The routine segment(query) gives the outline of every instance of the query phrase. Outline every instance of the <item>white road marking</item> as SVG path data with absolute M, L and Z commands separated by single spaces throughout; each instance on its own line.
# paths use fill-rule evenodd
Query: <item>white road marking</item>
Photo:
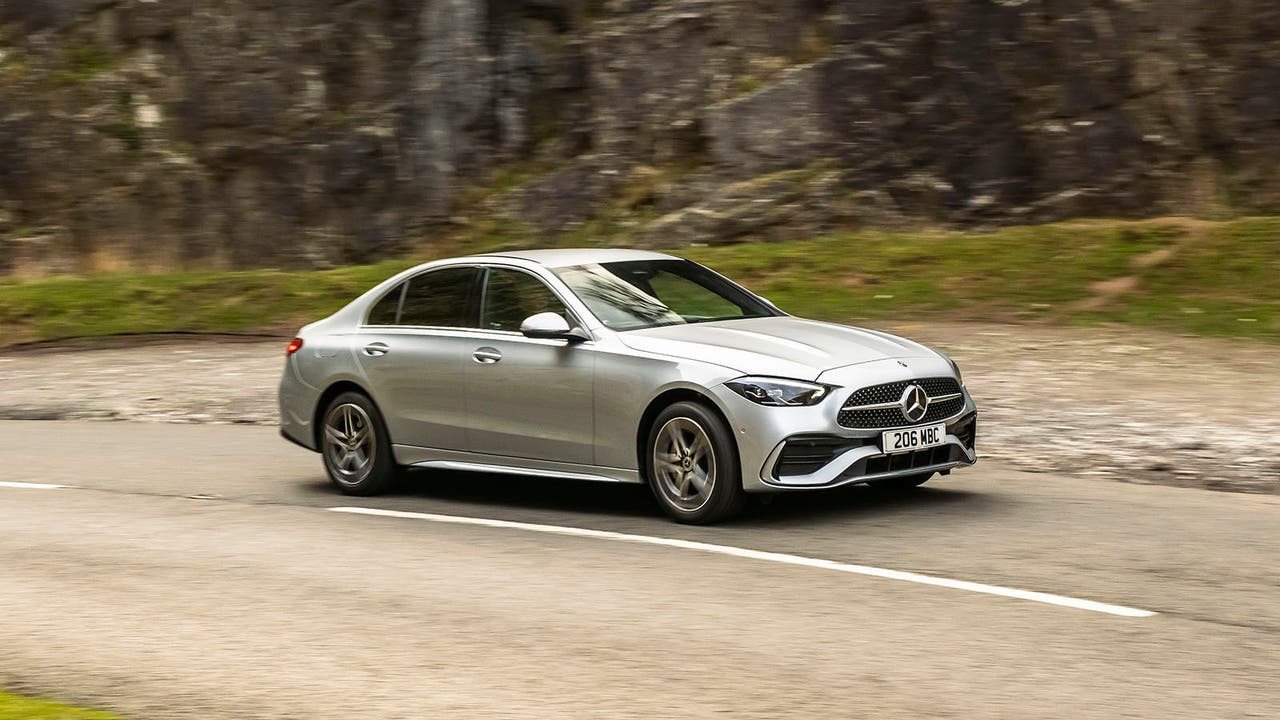
M 68 486 L 55 484 L 35 483 L 0 481 L 0 487 L 9 488 L 36 489 L 62 489 Z
M 1046 593 L 1030 591 L 875 567 L 687 540 L 639 535 L 581 528 L 479 518 L 354 507 L 330 507 L 329 511 L 345 513 L 412 519 L 434 522 L 508 529 L 663 546 L 882 578 L 968 591 L 1133 618 L 1152 617 L 1156 612 Z

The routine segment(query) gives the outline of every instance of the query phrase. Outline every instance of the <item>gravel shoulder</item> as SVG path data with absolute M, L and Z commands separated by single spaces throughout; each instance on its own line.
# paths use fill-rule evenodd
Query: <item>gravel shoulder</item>
M 883 328 L 943 349 L 957 359 L 980 408 L 980 454 L 1024 470 L 1112 477 L 1126 481 L 1258 493 L 1280 494 L 1280 452 L 1274 439 L 1280 435 L 1280 352 L 1274 346 L 1253 342 L 1184 337 L 1126 328 L 1087 329 L 965 324 L 911 324 Z M 275 424 L 275 389 L 283 359 L 283 340 L 267 342 L 257 338 L 197 337 L 142 339 L 109 345 L 46 346 L 0 352 L 0 419 L 86 419 L 161 422 Z

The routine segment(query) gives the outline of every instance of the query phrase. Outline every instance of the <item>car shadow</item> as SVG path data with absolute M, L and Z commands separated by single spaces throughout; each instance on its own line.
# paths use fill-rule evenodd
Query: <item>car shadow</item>
M 621 517 L 658 517 L 663 514 L 646 486 L 631 484 L 595 482 L 542 477 L 473 472 L 431 470 L 410 473 L 400 482 L 399 495 L 405 496 L 510 509 L 543 510 Z
M 561 513 L 602 518 L 667 520 L 665 515 L 646 486 L 468 472 L 434 470 L 408 473 L 393 493 L 372 499 L 379 508 L 405 511 L 485 513 L 495 516 L 524 511 Z M 983 493 L 947 486 L 944 479 L 936 484 L 905 491 L 891 491 L 860 484 L 824 490 L 755 495 L 743 514 L 723 524 L 732 527 L 786 527 L 927 512 L 944 512 L 961 507 L 966 514 L 988 507 L 994 500 Z M 327 482 L 308 483 L 307 492 L 333 494 L 335 500 L 342 498 Z M 439 503 L 458 507 L 440 508 Z M 429 508 L 421 501 L 432 501 Z
M 979 510 L 989 510 L 992 499 L 986 494 L 939 484 L 906 490 L 890 490 L 864 485 L 852 485 L 832 489 L 775 494 L 762 502 L 753 503 L 745 513 L 732 524 L 738 527 L 778 527 L 809 525 L 821 522 L 872 518 L 881 519 L 895 515 L 918 515 L 924 511 L 935 513 L 960 510 L 967 514 Z

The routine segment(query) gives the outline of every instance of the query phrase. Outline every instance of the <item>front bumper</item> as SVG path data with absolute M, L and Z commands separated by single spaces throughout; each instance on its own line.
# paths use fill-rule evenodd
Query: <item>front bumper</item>
M 743 487 L 749 492 L 830 488 L 848 484 L 937 472 L 974 464 L 977 460 L 976 446 L 977 408 L 967 390 L 963 389 L 963 407 L 949 417 L 917 425 L 945 424 L 947 429 L 943 445 L 923 450 L 887 456 L 880 447 L 882 431 L 914 426 L 908 423 L 880 428 L 846 428 L 838 423 L 838 414 L 845 400 L 857 388 L 917 378 L 954 376 L 950 366 L 940 359 L 937 363 L 913 359 L 909 369 L 892 360 L 859 365 L 855 388 L 853 378 L 841 378 L 843 387 L 824 402 L 808 407 L 766 407 L 755 404 L 722 385 L 711 390 L 729 420 L 738 443 Z
M 778 489 L 821 488 L 898 477 L 948 471 L 954 468 L 973 464 L 977 461 L 976 448 L 977 412 L 969 411 L 947 421 L 947 432 L 943 444 L 931 448 L 894 454 L 885 454 L 880 446 L 881 430 L 870 436 L 847 438 L 836 436 L 818 438 L 802 436 L 787 438 L 767 458 L 761 470 L 760 479 L 765 486 Z M 809 473 L 804 470 L 815 466 Z M 811 448 L 817 451 L 802 452 Z M 803 450 L 795 453 L 797 446 Z

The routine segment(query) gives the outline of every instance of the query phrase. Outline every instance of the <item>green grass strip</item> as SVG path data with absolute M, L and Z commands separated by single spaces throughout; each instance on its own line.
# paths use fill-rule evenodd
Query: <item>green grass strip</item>
M 83 709 L 37 698 L 31 698 L 0 692 L 0 720 L 119 720 L 118 716 L 107 712 Z
M 1280 341 L 1280 216 L 1214 222 L 1173 218 L 1142 221 L 1078 221 L 977 232 L 932 230 L 846 233 L 782 243 L 752 242 L 674 251 L 736 278 L 793 314 L 838 322 L 936 320 L 1055 323 L 1077 325 L 1120 323 L 1188 333 Z M 433 257 L 421 257 L 321 271 L 184 272 L 152 275 L 123 274 L 0 283 L 0 346 L 26 341 L 150 332 L 286 332 L 330 313 L 392 273 Z M 472 251 L 511 246 L 510 240 L 478 238 L 466 245 Z M 585 240 L 603 245 L 625 244 L 625 238 L 605 236 Z

